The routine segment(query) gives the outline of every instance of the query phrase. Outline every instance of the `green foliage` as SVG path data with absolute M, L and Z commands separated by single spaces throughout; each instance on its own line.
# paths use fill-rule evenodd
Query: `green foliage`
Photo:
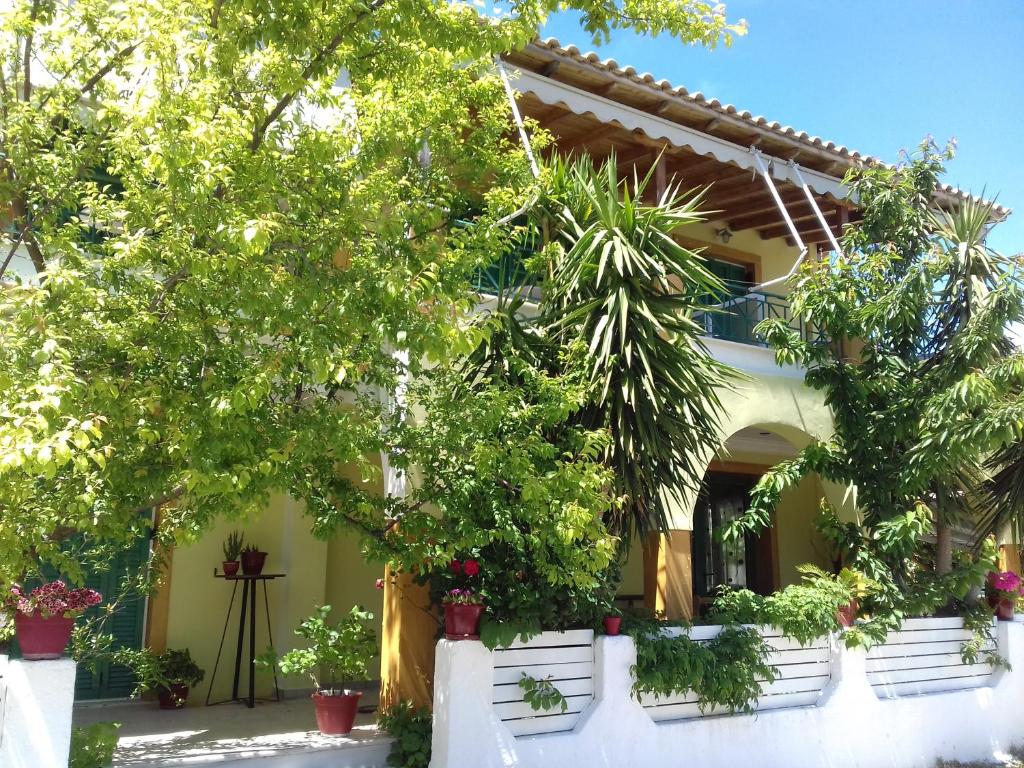
M 95 658 L 108 658 L 114 663 L 129 667 L 135 675 L 137 682 L 136 696 L 142 690 L 158 691 L 171 688 L 174 684 L 181 684 L 191 688 L 196 686 L 205 678 L 205 671 L 197 665 L 190 655 L 189 649 L 169 649 L 160 653 L 155 653 L 147 648 L 140 649 L 124 649 L 113 651 L 102 649 Z
M 331 605 L 319 606 L 313 615 L 303 620 L 294 633 L 309 642 L 308 647 L 290 650 L 278 658 L 274 649 L 268 649 L 258 660 L 259 666 L 270 667 L 276 664 L 285 676 L 309 676 L 318 692 L 333 690 L 337 683 L 367 681 L 370 676 L 369 667 L 378 650 L 375 632 L 366 624 L 373 619 L 373 614 L 355 606 L 333 625 L 327 619 L 332 610 Z
M 239 530 L 231 531 L 222 546 L 225 562 L 237 561 L 242 551 L 243 541 L 243 535 Z
M 598 621 L 606 601 L 606 574 L 613 566 L 618 541 L 606 531 L 600 517 L 615 501 L 610 492 L 609 473 L 598 460 L 607 436 L 566 423 L 567 415 L 580 405 L 585 389 L 578 371 L 552 377 L 518 362 L 521 381 L 516 386 L 499 382 L 471 387 L 458 372 L 436 372 L 430 379 L 412 383 L 409 393 L 410 406 L 424 418 L 395 428 L 395 460 L 402 468 L 416 467 L 417 483 L 401 503 L 388 508 L 389 500 L 363 496 L 346 508 L 401 520 L 382 537 L 369 541 L 368 552 L 430 584 L 433 600 L 439 604 L 445 591 L 468 583 L 449 568 L 452 560 L 475 559 L 481 570 L 468 584 L 482 601 L 491 620 L 527 627 L 559 629 Z
M 168 501 L 158 534 L 163 542 L 195 539 L 219 516 L 241 517 L 264 506 L 271 493 L 287 492 L 315 513 L 337 504 L 337 467 L 350 462 L 369 474 L 389 417 L 366 393 L 397 390 L 398 382 L 473 346 L 463 316 L 472 306 L 468 278 L 479 265 L 489 263 L 510 228 L 497 222 L 535 195 L 529 164 L 511 130 L 510 110 L 493 59 L 532 41 L 549 13 L 562 8 L 580 11 L 585 29 L 602 38 L 615 29 L 667 33 L 685 42 L 713 45 L 743 31 L 728 23 L 720 6 L 700 1 L 525 0 L 503 15 L 446 0 L 294 1 L 269 6 L 187 0 L 50 2 L 12 0 L 0 14 L 0 156 L 0 188 L 11 213 L 0 255 L 0 508 L 0 587 L 49 565 L 77 581 L 84 574 L 80 553 L 62 545 L 75 531 L 113 547 L 129 545 L 143 528 L 137 513 Z M 481 210 L 473 232 L 453 228 L 453 210 Z M 429 140 L 430 166 L 419 161 Z
M 941 152 L 929 140 L 903 164 L 852 170 L 846 181 L 859 202 L 863 220 L 845 230 L 842 253 L 826 262 L 805 265 L 794 280 L 790 301 L 793 312 L 835 342 L 825 345 L 808 343 L 779 321 L 767 320 L 758 327 L 781 361 L 804 364 L 808 386 L 822 391 L 836 423 L 834 435 L 826 442 L 814 442 L 763 476 L 753 490 L 750 509 L 726 533 L 735 538 L 767 526 L 783 492 L 811 472 L 842 486 L 856 486 L 860 524 L 825 523 L 844 562 L 880 584 L 867 606 L 880 620 L 898 623 L 900 617 L 963 598 L 982 558 L 951 564 L 948 550 L 923 543 L 931 532 L 947 542 L 953 524 L 973 521 L 986 531 L 983 457 L 1021 437 L 1024 358 L 1008 341 L 1005 328 L 1024 319 L 1024 296 L 1013 259 L 991 250 L 985 240 L 996 218 L 991 204 L 960 201 L 954 210 L 939 210 L 935 203 L 945 162 L 953 156 L 952 146 Z
M 242 547 L 239 553 L 258 553 L 263 551 L 257 544 L 249 543 Z
M 767 662 L 772 649 L 754 628 L 731 624 L 724 626 L 715 638 L 702 642 L 695 641 L 686 635 L 672 633 L 660 622 L 633 618 L 624 622 L 624 632 L 632 636 L 637 648 L 637 663 L 632 670 L 635 678 L 634 695 L 652 694 L 656 697 L 667 696 L 692 690 L 698 695 L 699 706 L 702 712 L 712 707 L 721 707 L 730 712 L 752 712 L 763 682 L 772 683 L 778 672 Z
M 72 729 L 68 768 L 107 768 L 112 765 L 113 757 L 118 741 L 118 734 L 121 724 L 114 722 L 100 722 L 84 727 L 76 727 Z
M 973 664 L 981 661 L 997 668 L 1011 669 L 1009 662 L 994 649 L 984 649 L 985 644 L 996 641 L 992 611 L 987 605 L 979 604 L 963 612 L 964 628 L 972 632 L 972 637 L 961 646 L 961 659 L 964 664 Z
M 530 705 L 534 711 L 549 711 L 559 707 L 562 713 L 567 711 L 568 705 L 564 696 L 552 683 L 550 677 L 538 680 L 524 673 L 517 684 L 523 691 L 523 700 Z
M 426 708 L 417 708 L 411 702 L 402 700 L 398 702 L 388 709 L 381 712 L 377 724 L 395 739 L 387 759 L 387 765 L 396 768 L 428 768 L 431 752 L 432 718 L 430 711 Z
M 707 617 L 713 623 L 740 623 L 775 627 L 804 645 L 842 629 L 838 616 L 839 609 L 854 600 L 861 600 L 870 595 L 877 585 L 862 574 L 846 568 L 837 575 L 829 574 L 812 565 L 803 565 L 798 568 L 802 575 L 802 583 L 790 585 L 764 598 L 748 590 L 721 589 Z M 846 632 L 844 636 L 847 645 L 862 645 L 877 637 L 877 629 L 868 622 Z

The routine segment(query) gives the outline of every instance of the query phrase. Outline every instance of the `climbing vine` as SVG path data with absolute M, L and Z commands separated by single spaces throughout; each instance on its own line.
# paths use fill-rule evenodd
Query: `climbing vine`
M 562 714 L 567 711 L 568 705 L 564 695 L 552 683 L 550 677 L 539 680 L 524 673 L 518 684 L 524 692 L 523 700 L 535 711 L 548 711 L 560 707 Z

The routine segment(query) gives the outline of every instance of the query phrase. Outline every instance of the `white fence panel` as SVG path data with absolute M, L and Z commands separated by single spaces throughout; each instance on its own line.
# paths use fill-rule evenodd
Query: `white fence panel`
M 964 628 L 962 617 L 905 620 L 899 631 L 889 633 L 885 643 L 874 647 L 867 654 L 866 666 L 868 681 L 879 698 L 895 698 L 904 696 L 984 687 L 990 684 L 994 670 L 989 663 L 964 664 L 960 654 L 963 644 L 972 639 L 974 633 Z M 995 650 L 995 642 L 989 641 L 983 646 L 983 650 Z
M 770 627 L 757 627 L 759 632 L 772 649 L 767 662 L 776 668 L 776 680 L 770 684 L 762 680 L 762 692 L 755 705 L 757 711 L 814 705 L 831 678 L 830 651 L 827 638 L 818 638 L 805 647 L 791 638 L 783 637 L 777 629 Z M 713 707 L 701 712 L 696 694 L 690 690 L 670 696 L 660 698 L 647 694 L 641 696 L 640 703 L 653 721 L 661 722 L 728 714 L 725 708 Z M 697 642 L 708 642 L 722 630 L 722 626 L 700 626 L 689 629 L 689 636 Z M 679 629 L 676 634 L 687 631 Z
M 492 690 L 492 704 L 496 714 L 516 737 L 572 730 L 593 699 L 594 635 L 592 630 L 573 630 L 565 632 L 545 632 L 525 642 L 517 642 L 508 647 L 497 647 L 493 654 L 494 676 Z M 533 710 L 523 699 L 523 691 L 518 684 L 524 675 L 540 680 L 548 679 L 565 697 L 567 709 L 563 714 L 560 706 L 550 710 Z

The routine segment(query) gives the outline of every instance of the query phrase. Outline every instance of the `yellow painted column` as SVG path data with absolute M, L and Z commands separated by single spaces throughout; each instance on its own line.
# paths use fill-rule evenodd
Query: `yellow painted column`
M 670 619 L 689 619 L 695 616 L 692 577 L 692 531 L 677 529 L 663 534 L 652 534 L 644 544 L 644 572 L 645 606 Z
M 388 567 L 385 571 L 385 581 L 381 657 L 381 710 L 386 709 L 401 700 L 407 700 L 418 706 L 432 706 L 434 654 L 439 624 L 430 603 L 428 588 L 415 583 L 409 574 L 393 574 Z

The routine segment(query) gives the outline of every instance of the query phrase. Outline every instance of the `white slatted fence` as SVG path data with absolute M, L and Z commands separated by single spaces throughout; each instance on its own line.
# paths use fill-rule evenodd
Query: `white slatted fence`
M 767 661 L 778 670 L 773 683 L 762 682 L 762 692 L 756 703 L 756 710 L 765 710 L 815 705 L 830 678 L 830 652 L 827 637 L 818 638 L 807 646 L 802 646 L 794 639 L 782 636 L 781 631 L 768 627 L 759 627 L 758 630 L 773 650 Z M 687 719 L 705 716 L 728 714 L 728 710 L 720 708 L 709 708 L 702 713 L 698 704 L 698 696 L 691 690 L 671 696 L 658 698 L 648 694 L 642 695 L 640 703 L 655 722 Z M 690 637 L 699 642 L 706 642 L 716 636 L 722 630 L 722 626 L 700 626 L 689 629 Z
M 976 688 L 989 685 L 994 668 L 981 660 L 974 664 L 964 664 L 961 658 L 962 645 L 972 638 L 972 631 L 964 629 L 962 617 L 907 619 L 899 631 L 889 633 L 885 643 L 870 649 L 867 656 L 867 678 L 879 698 L 892 698 L 911 695 Z M 995 650 L 995 644 L 989 640 L 983 650 Z
M 506 648 L 500 647 L 494 650 L 493 706 L 497 715 L 515 736 L 523 736 L 572 730 L 593 699 L 594 635 L 592 630 L 573 630 L 565 632 L 545 632 L 525 642 L 517 642 Z M 567 710 L 564 714 L 560 706 L 548 711 L 535 711 L 523 699 L 523 691 L 518 684 L 524 674 L 537 680 L 548 679 L 566 698 Z

